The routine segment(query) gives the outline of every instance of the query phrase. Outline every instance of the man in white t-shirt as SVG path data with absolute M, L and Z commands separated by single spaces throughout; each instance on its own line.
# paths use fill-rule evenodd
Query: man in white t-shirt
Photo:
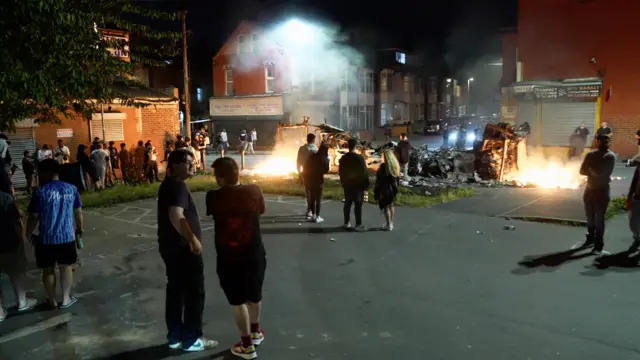
M 254 154 L 255 152 L 255 147 L 257 140 L 257 132 L 255 128 L 254 128 L 250 131 L 249 138 L 249 147 L 248 151 L 250 154 Z
M 58 140 L 58 145 L 54 150 L 53 154 L 54 158 L 58 163 L 59 164 L 66 164 L 70 162 L 70 152 L 69 148 L 65 145 L 64 145 L 62 140 Z

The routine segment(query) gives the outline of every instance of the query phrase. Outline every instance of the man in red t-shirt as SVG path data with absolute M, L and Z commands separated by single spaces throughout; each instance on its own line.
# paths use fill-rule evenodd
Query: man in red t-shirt
M 208 216 L 212 216 L 215 223 L 215 244 L 217 255 L 217 272 L 221 286 L 229 303 L 233 306 L 235 319 L 240 331 L 241 340 L 230 349 L 233 354 L 248 360 L 257 357 L 255 346 L 263 342 L 264 334 L 259 325 L 262 295 L 262 288 L 266 267 L 266 253 L 261 236 L 259 218 L 265 211 L 265 204 L 262 190 L 256 185 L 240 185 L 238 165 L 234 159 L 226 157 L 217 159 L 212 166 L 216 179 L 221 189 L 209 191 L 206 196 L 206 210 Z

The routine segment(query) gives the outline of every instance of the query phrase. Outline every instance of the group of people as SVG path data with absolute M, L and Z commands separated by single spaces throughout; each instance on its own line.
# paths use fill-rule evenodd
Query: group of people
M 223 157 L 216 159 L 212 166 L 219 189 L 210 191 L 206 195 L 206 215 L 212 217 L 216 225 L 214 239 L 217 255 L 216 270 L 221 288 L 233 310 L 234 317 L 240 333 L 240 341 L 230 348 L 233 354 L 244 359 L 257 359 L 256 347 L 266 339 L 260 325 L 260 318 L 262 299 L 262 289 L 266 268 L 266 252 L 262 241 L 259 218 L 266 210 L 264 198 L 261 189 L 255 185 L 239 185 L 239 167 L 232 158 Z M 188 352 L 205 350 L 217 346 L 217 341 L 204 338 L 202 328 L 205 294 L 202 234 L 198 211 L 185 181 L 194 174 L 192 152 L 182 149 L 172 151 L 167 160 L 167 174 L 160 187 L 158 194 L 158 238 L 160 254 L 165 264 L 167 277 L 165 318 L 168 331 L 167 336 L 169 348 Z
M 355 139 L 348 139 L 348 152 L 339 159 L 339 179 L 344 192 L 343 223 L 343 228 L 360 232 L 368 231 L 362 220 L 362 207 L 370 187 L 369 171 L 363 156 L 359 154 L 357 148 L 359 142 Z M 297 169 L 304 184 L 307 202 L 306 220 L 319 224 L 325 220 L 320 216 L 323 192 L 324 175 L 328 173 L 330 168 L 329 149 L 325 143 L 321 143 L 319 147 L 316 146 L 316 135 L 310 132 L 306 139 L 306 144 L 299 148 L 297 156 Z M 376 172 L 373 190 L 374 197 L 384 215 L 385 221 L 383 230 L 392 231 L 395 212 L 394 204 L 398 191 L 400 177 L 406 174 L 408 161 L 410 154 L 410 146 L 407 141 L 406 134 L 402 134 L 402 140 L 407 146 L 398 146 L 395 152 L 390 149 L 383 152 L 382 156 L 383 162 Z M 353 207 L 355 218 L 355 227 L 351 222 L 351 211 Z
M 584 152 L 585 148 L 590 147 L 589 140 L 590 131 L 585 125 L 585 123 L 581 123 L 574 131 L 571 135 L 569 140 L 570 144 L 569 151 L 569 159 L 581 159 Z M 596 140 L 602 136 L 608 136 L 610 141 L 613 135 L 613 130 L 609 127 L 607 122 L 602 122 L 600 127 L 597 130 L 595 136 Z M 639 142 L 640 145 L 640 139 Z
M 248 133 L 244 128 L 238 137 L 239 144 L 238 148 L 238 152 L 243 152 L 246 154 L 255 154 L 255 144 L 257 144 L 258 138 L 257 130 L 253 127 Z M 226 129 L 223 128 L 215 137 L 215 150 L 219 152 L 221 157 L 224 157 L 230 146 L 229 139 Z

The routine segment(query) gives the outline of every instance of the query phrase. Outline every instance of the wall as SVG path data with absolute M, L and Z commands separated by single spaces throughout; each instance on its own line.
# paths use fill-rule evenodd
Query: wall
M 502 34 L 502 59 L 503 63 L 502 68 L 502 74 L 500 84 L 504 86 L 512 85 L 515 81 L 516 83 L 517 61 L 518 34 L 515 30 L 510 32 L 506 32 Z
M 169 138 L 174 139 L 179 130 L 178 102 L 174 103 L 153 105 L 140 109 L 132 107 L 124 107 L 112 106 L 112 111 L 117 111 L 127 114 L 127 119 L 123 122 L 124 140 L 128 147 L 134 147 L 139 140 L 146 141 L 151 140 L 157 148 L 161 160 L 164 156 L 163 142 Z M 60 124 L 42 124 L 34 129 L 37 145 L 48 144 L 52 146 L 57 146 L 57 129 L 73 129 L 73 138 L 62 138 L 63 142 L 68 146 L 71 152 L 71 158 L 75 161 L 78 144 L 90 145 L 91 140 L 88 120 L 79 115 L 67 117 L 60 116 Z
M 636 44 L 640 34 L 640 29 L 637 25 L 637 15 L 640 11 L 640 2 L 623 0 L 593 1 L 581 3 L 574 0 L 519 0 L 518 55 L 523 63 L 523 80 L 554 80 L 566 78 L 589 77 L 597 76 L 600 69 L 604 74 L 604 88 L 605 98 L 602 105 L 601 120 L 609 122 L 614 130 L 613 150 L 617 152 L 624 158 L 636 153 L 637 147 L 634 135 L 640 125 L 640 107 L 639 96 L 640 73 L 637 68 L 640 61 L 640 47 L 629 45 Z M 589 62 L 595 56 L 596 64 Z M 610 99 L 606 95 L 611 90 Z
M 285 51 L 280 51 L 278 45 L 265 42 L 261 42 L 261 50 L 256 53 L 238 53 L 238 36 L 243 35 L 250 37 L 252 33 L 257 33 L 261 38 L 264 32 L 261 28 L 245 21 L 241 23 L 220 50 L 213 60 L 213 97 L 226 97 L 225 90 L 226 85 L 225 72 L 225 67 L 233 67 L 235 96 L 258 95 L 266 93 L 266 86 L 265 61 L 274 61 L 276 83 L 275 94 L 290 90 L 291 86 L 290 70 L 290 63 Z

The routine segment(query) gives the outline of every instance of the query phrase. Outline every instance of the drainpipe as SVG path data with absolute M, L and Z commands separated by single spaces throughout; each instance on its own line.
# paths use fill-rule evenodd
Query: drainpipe
M 103 135 L 102 138 L 103 142 L 106 141 L 105 134 L 104 116 L 104 113 L 103 104 L 101 104 L 101 117 L 102 135 Z

